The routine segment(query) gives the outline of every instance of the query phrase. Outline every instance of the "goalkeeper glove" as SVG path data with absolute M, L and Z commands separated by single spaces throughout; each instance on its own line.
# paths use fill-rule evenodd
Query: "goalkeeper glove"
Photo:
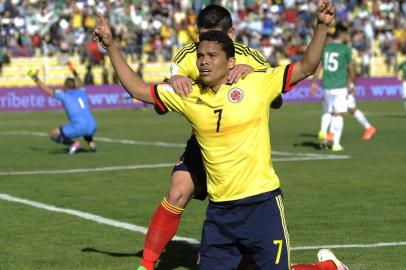
M 39 79 L 38 75 L 39 71 L 40 70 L 35 70 L 35 71 L 32 69 L 30 69 L 27 74 L 30 76 L 33 81 L 37 82 Z
M 75 69 L 72 63 L 70 61 L 68 64 L 68 67 L 71 72 L 75 77 L 79 75 L 78 74 Z

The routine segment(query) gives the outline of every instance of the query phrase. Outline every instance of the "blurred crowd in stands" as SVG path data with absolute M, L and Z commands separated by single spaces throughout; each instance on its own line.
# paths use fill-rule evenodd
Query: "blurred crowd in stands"
M 197 40 L 196 20 L 199 10 L 206 5 L 213 3 L 220 4 L 232 12 L 236 32 L 235 37 L 236 41 L 260 50 L 269 60 L 272 65 L 277 65 L 280 59 L 298 60 L 311 37 L 315 20 L 316 0 L 234 0 L 220 1 L 198 0 L 109 0 L 102 1 L 88 0 L 0 0 L 0 66 L 15 57 L 41 55 L 56 56 L 60 64 L 66 63 L 72 55 L 79 55 L 81 63 L 92 66 L 103 64 L 104 52 L 92 38 L 92 31 L 96 23 L 96 12 L 105 12 L 113 28 L 115 39 L 130 60 L 157 61 L 169 61 L 176 50 L 189 43 Z M 360 70 L 364 76 L 368 76 L 371 57 L 377 54 L 384 56 L 388 71 L 393 69 L 400 54 L 406 54 L 406 1 L 380 0 L 335 0 L 337 20 L 347 25 L 350 30 L 351 44 L 356 51 L 361 63 Z

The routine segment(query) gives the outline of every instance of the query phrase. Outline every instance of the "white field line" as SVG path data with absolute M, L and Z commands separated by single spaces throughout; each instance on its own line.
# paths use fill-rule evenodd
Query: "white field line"
M 161 168 L 170 167 L 174 166 L 174 163 L 161 163 L 159 164 L 148 164 L 115 166 L 111 166 L 91 168 L 64 169 L 56 170 L 44 170 L 22 171 L 15 171 L 5 172 L 0 171 L 0 176 L 12 176 L 29 175 L 52 174 L 64 174 L 98 172 L 125 170 L 147 169 L 154 168 Z M 351 158 L 350 156 L 340 155 L 323 155 L 305 156 L 295 155 L 294 157 L 286 158 L 273 158 L 273 161 L 278 162 L 301 161 L 317 160 L 346 159 Z
M 363 109 L 363 113 L 366 115 L 375 116 L 406 116 L 406 113 L 404 112 L 395 111 L 393 112 L 382 112 L 368 111 L 364 111 Z M 321 114 L 321 110 L 307 110 L 299 113 L 304 114 L 316 114 L 320 115 Z
M 79 217 L 88 220 L 103 224 L 136 232 L 146 234 L 148 228 L 144 227 L 135 225 L 124 222 L 117 221 L 92 214 L 72 209 L 60 208 L 55 206 L 49 205 L 34 201 L 19 198 L 11 196 L 7 194 L 0 193 L 0 199 L 7 201 L 12 202 L 23 204 L 34 207 L 54 212 L 62 213 Z M 196 240 L 191 238 L 177 237 L 176 235 L 173 240 L 181 241 L 185 241 L 192 244 L 197 244 L 200 242 Z
M 83 168 L 60 170 L 45 170 L 23 171 L 0 172 L 0 176 L 27 175 L 45 174 L 78 173 L 99 172 L 123 170 L 130 170 L 141 169 L 156 168 L 171 167 L 175 163 L 162 163 L 160 164 L 146 164 L 134 165 L 112 166 L 89 168 Z M 307 161 L 316 160 L 348 159 L 352 156 L 344 155 L 318 154 L 308 153 L 293 153 L 277 151 L 272 151 L 274 162 Z M 112 143 L 116 143 L 138 145 L 148 145 L 166 147 L 184 148 L 183 144 L 170 143 L 164 142 L 141 141 L 125 140 L 120 140 L 102 137 L 98 137 L 94 140 Z M 43 132 L 13 131 L 9 131 L 7 132 L 0 132 L 0 135 L 19 135 L 40 136 L 44 137 L 49 136 Z M 276 157 L 281 156 L 283 157 Z
M 0 176 L 4 176 L 25 175 L 48 174 L 65 174 L 78 173 L 101 172 L 109 171 L 126 170 L 144 169 L 155 168 L 159 168 L 170 167 L 174 166 L 174 163 L 163 163 L 159 164 L 143 164 L 139 165 L 117 166 L 111 166 L 92 168 L 71 169 L 59 170 L 45 170 L 23 171 L 0 172 Z
M 140 233 L 145 235 L 147 231 L 146 227 L 139 226 L 106 218 L 96 215 L 72 209 L 61 208 L 54 206 L 34 201 L 24 199 L 8 195 L 9 194 L 0 193 L 0 199 L 6 201 L 22 204 L 37 208 L 42 209 L 53 212 L 61 213 L 74 216 L 102 224 L 107 225 Z M 396 246 L 406 246 L 406 241 L 400 241 L 398 242 L 382 242 L 367 244 L 349 244 L 333 245 L 311 246 L 302 246 L 292 247 L 291 250 L 316 250 L 322 248 L 338 249 L 351 248 L 374 248 Z M 175 236 L 172 240 L 179 241 L 183 241 L 193 245 L 197 245 L 200 243 L 197 239 Z
M 132 145 L 144 145 L 155 146 L 183 148 L 186 146 L 184 144 L 172 143 L 156 141 L 139 141 L 119 139 L 114 139 L 102 137 L 94 137 L 95 141 L 99 141 L 111 143 L 131 144 Z M 47 137 L 48 135 L 47 133 L 41 132 L 16 131 L 15 131 L 10 131 L 6 132 L 0 132 L 0 135 L 27 135 L 36 136 Z

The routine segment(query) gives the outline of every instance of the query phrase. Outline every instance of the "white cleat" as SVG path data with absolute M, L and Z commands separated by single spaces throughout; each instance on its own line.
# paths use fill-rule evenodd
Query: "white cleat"
M 75 154 L 76 152 L 80 147 L 80 143 L 79 141 L 75 141 L 70 147 L 68 154 L 71 155 Z
M 319 262 L 326 261 L 330 260 L 334 262 L 337 268 L 337 270 L 349 270 L 349 268 L 340 261 L 339 261 L 331 250 L 327 249 L 320 249 L 317 254 L 318 260 Z

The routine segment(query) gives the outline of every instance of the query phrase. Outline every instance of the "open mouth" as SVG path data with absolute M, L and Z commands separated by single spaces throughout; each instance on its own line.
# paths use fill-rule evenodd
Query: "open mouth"
M 199 70 L 201 71 L 200 72 L 201 76 L 207 76 L 212 72 L 208 69 L 203 68 Z

